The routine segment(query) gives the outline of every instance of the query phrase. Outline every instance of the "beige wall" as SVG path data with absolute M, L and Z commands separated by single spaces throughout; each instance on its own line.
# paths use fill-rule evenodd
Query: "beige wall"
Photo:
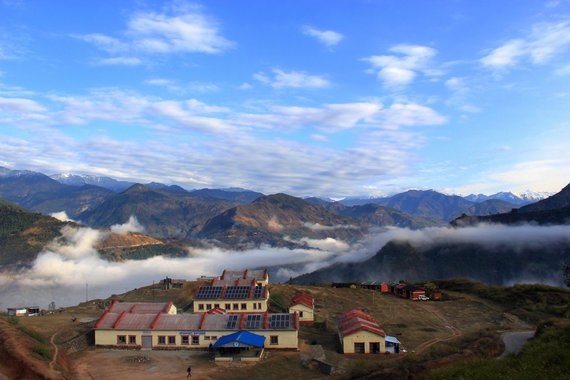
M 365 352 L 366 354 L 370 353 L 370 342 L 380 342 L 380 351 L 381 353 L 385 352 L 385 338 L 379 335 L 370 332 L 365 330 L 361 330 L 353 334 L 343 337 L 343 352 L 346 354 L 350 353 L 354 353 L 354 343 L 365 343 L 364 346 Z
M 182 344 L 182 338 L 178 330 L 172 331 L 149 331 L 151 334 L 143 334 L 143 331 L 107 330 L 95 330 L 95 344 L 99 346 L 127 346 L 137 347 L 142 345 L 142 335 L 151 335 L 153 348 L 208 348 L 211 342 L 213 344 L 217 341 L 205 338 L 215 336 L 218 338 L 234 333 L 236 331 L 205 331 L 205 335 L 199 335 L 199 345 L 193 345 L 191 335 L 189 338 L 189 344 Z M 266 339 L 264 347 L 268 349 L 297 349 L 298 341 L 298 331 L 258 331 L 252 330 L 251 332 L 255 334 L 265 336 Z M 126 335 L 127 344 L 118 344 L 118 335 Z M 168 336 L 175 336 L 175 344 L 168 344 Z M 129 344 L 129 336 L 135 336 L 136 344 Z M 159 336 L 165 336 L 166 344 L 159 344 Z M 277 336 L 278 344 L 271 344 L 271 336 Z
M 176 305 L 175 307 L 173 303 L 167 313 L 168 314 L 175 315 L 177 314 L 177 310 Z
M 299 314 L 299 321 L 302 322 L 314 321 L 314 313 L 313 309 L 312 309 L 307 306 L 302 304 L 298 304 L 298 305 L 291 306 L 289 309 L 289 313 L 293 313 L 298 312 Z M 303 313 L 301 317 L 301 312 Z
M 220 308 L 232 313 L 246 313 L 267 312 L 267 300 L 264 299 L 260 300 L 193 300 L 193 313 L 202 313 L 206 312 L 211 309 L 215 308 L 215 305 L 219 305 Z M 234 304 L 238 304 L 238 310 L 234 309 Z M 230 308 L 226 310 L 226 304 L 230 304 Z M 242 304 L 246 305 L 246 309 L 242 309 Z M 200 305 L 203 305 L 203 309 L 200 309 Z M 208 310 L 208 304 L 211 307 Z

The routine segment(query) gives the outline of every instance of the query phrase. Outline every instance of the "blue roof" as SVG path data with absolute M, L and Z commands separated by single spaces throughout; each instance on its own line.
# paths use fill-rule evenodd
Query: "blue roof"
M 397 343 L 397 344 L 401 344 L 401 342 L 396 338 L 392 336 L 386 336 L 385 339 L 386 342 Z
M 220 337 L 212 347 L 225 346 L 230 343 L 235 342 L 241 343 L 247 345 L 259 347 L 263 347 L 266 337 L 254 334 L 247 331 L 240 331 L 232 334 Z

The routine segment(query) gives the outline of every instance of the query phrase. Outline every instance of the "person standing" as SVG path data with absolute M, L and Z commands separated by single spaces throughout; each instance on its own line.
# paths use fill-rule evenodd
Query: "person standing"
M 187 369 L 187 378 L 190 377 L 191 377 L 191 366 L 189 365 Z

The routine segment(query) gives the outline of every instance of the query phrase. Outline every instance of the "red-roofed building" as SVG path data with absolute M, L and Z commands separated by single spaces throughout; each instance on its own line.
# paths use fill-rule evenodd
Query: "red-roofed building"
M 339 338 L 345 354 L 377 354 L 386 352 L 385 332 L 375 321 L 370 315 L 358 309 L 353 309 L 337 317 Z
M 309 324 L 314 322 L 314 301 L 313 297 L 303 293 L 299 293 L 293 297 L 289 306 L 289 313 L 293 313 L 297 312 L 299 315 L 299 322 L 305 324 Z
M 94 326 L 95 346 L 112 348 L 117 347 L 138 349 L 142 348 L 163 349 L 205 349 L 216 342 L 220 337 L 244 330 L 266 337 L 265 348 L 270 349 L 297 349 L 299 323 L 297 314 L 250 313 L 234 314 L 203 313 L 199 314 L 170 314 L 162 312 L 144 313 L 129 312 L 131 310 L 144 309 L 145 303 L 134 305 L 130 308 L 116 306 L 118 311 L 107 310 Z

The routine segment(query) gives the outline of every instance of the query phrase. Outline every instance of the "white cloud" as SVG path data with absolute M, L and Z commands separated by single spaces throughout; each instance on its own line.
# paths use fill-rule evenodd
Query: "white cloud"
M 36 102 L 32 100 L 20 98 L 0 98 L 0 111 L 8 113 L 24 114 L 38 112 L 43 112 L 47 109 L 40 105 Z
M 305 26 L 303 29 L 303 33 L 310 36 L 314 37 L 321 43 L 330 48 L 338 44 L 344 37 L 343 35 L 337 32 L 329 30 L 324 30 L 324 31 L 316 29 L 310 26 Z
M 513 66 L 516 62 L 519 57 L 525 54 L 525 42 L 522 40 L 513 40 L 506 43 L 502 46 L 494 50 L 488 55 L 482 58 L 481 61 L 484 66 L 494 67 L 498 67 Z
M 347 103 L 343 104 L 327 104 L 320 108 L 299 107 L 287 106 L 274 106 L 270 108 L 271 113 L 257 114 L 241 114 L 237 117 L 237 121 L 241 124 L 257 126 L 267 128 L 299 128 L 308 125 L 314 125 L 324 130 L 333 131 L 356 127 L 359 123 L 366 122 L 382 108 L 382 104 L 372 103 Z
M 560 22 L 558 23 L 541 23 L 533 25 L 530 33 L 524 38 L 513 39 L 508 41 L 501 46 L 493 50 L 487 55 L 480 60 L 484 66 L 495 69 L 501 69 L 514 66 L 525 58 L 534 64 L 543 64 L 553 59 L 555 56 L 567 51 L 570 46 L 570 22 Z
M 427 76 L 437 76 L 442 75 L 440 71 L 432 68 L 431 65 L 432 58 L 436 55 L 437 51 L 432 48 L 424 46 L 402 44 L 394 46 L 388 50 L 398 55 L 387 55 L 373 56 L 363 59 L 372 65 L 373 71 L 386 86 L 403 86 L 412 82 L 416 77 L 420 73 Z
M 112 58 L 107 58 L 96 61 L 97 64 L 102 65 L 117 65 L 132 66 L 136 66 L 142 64 L 142 62 L 140 59 L 133 57 L 116 57 Z
M 63 211 L 59 212 L 51 213 L 50 216 L 61 221 L 66 222 L 71 221 L 69 222 L 73 222 L 75 221 L 68 217 L 65 211 Z
M 117 234 L 127 234 L 132 232 L 141 233 L 145 231 L 144 227 L 140 224 L 135 216 L 131 215 L 126 223 L 122 224 L 115 224 L 110 227 L 111 232 Z
M 119 37 L 114 37 L 98 33 L 72 36 L 93 44 L 100 49 L 112 54 L 121 53 L 165 54 L 178 53 L 191 53 L 195 52 L 213 54 L 222 52 L 234 46 L 234 43 L 222 36 L 217 22 L 194 9 L 183 13 L 169 14 L 150 12 L 140 12 L 131 16 L 127 23 L 125 32 Z M 135 64 L 134 58 L 110 58 L 106 64 Z
M 301 71 L 292 71 L 288 72 L 278 69 L 273 70 L 274 78 L 271 78 L 264 73 L 257 73 L 253 75 L 254 78 L 264 84 L 268 84 L 277 89 L 286 88 L 297 88 L 316 89 L 325 88 L 330 86 L 330 82 L 321 76 L 311 75 Z

